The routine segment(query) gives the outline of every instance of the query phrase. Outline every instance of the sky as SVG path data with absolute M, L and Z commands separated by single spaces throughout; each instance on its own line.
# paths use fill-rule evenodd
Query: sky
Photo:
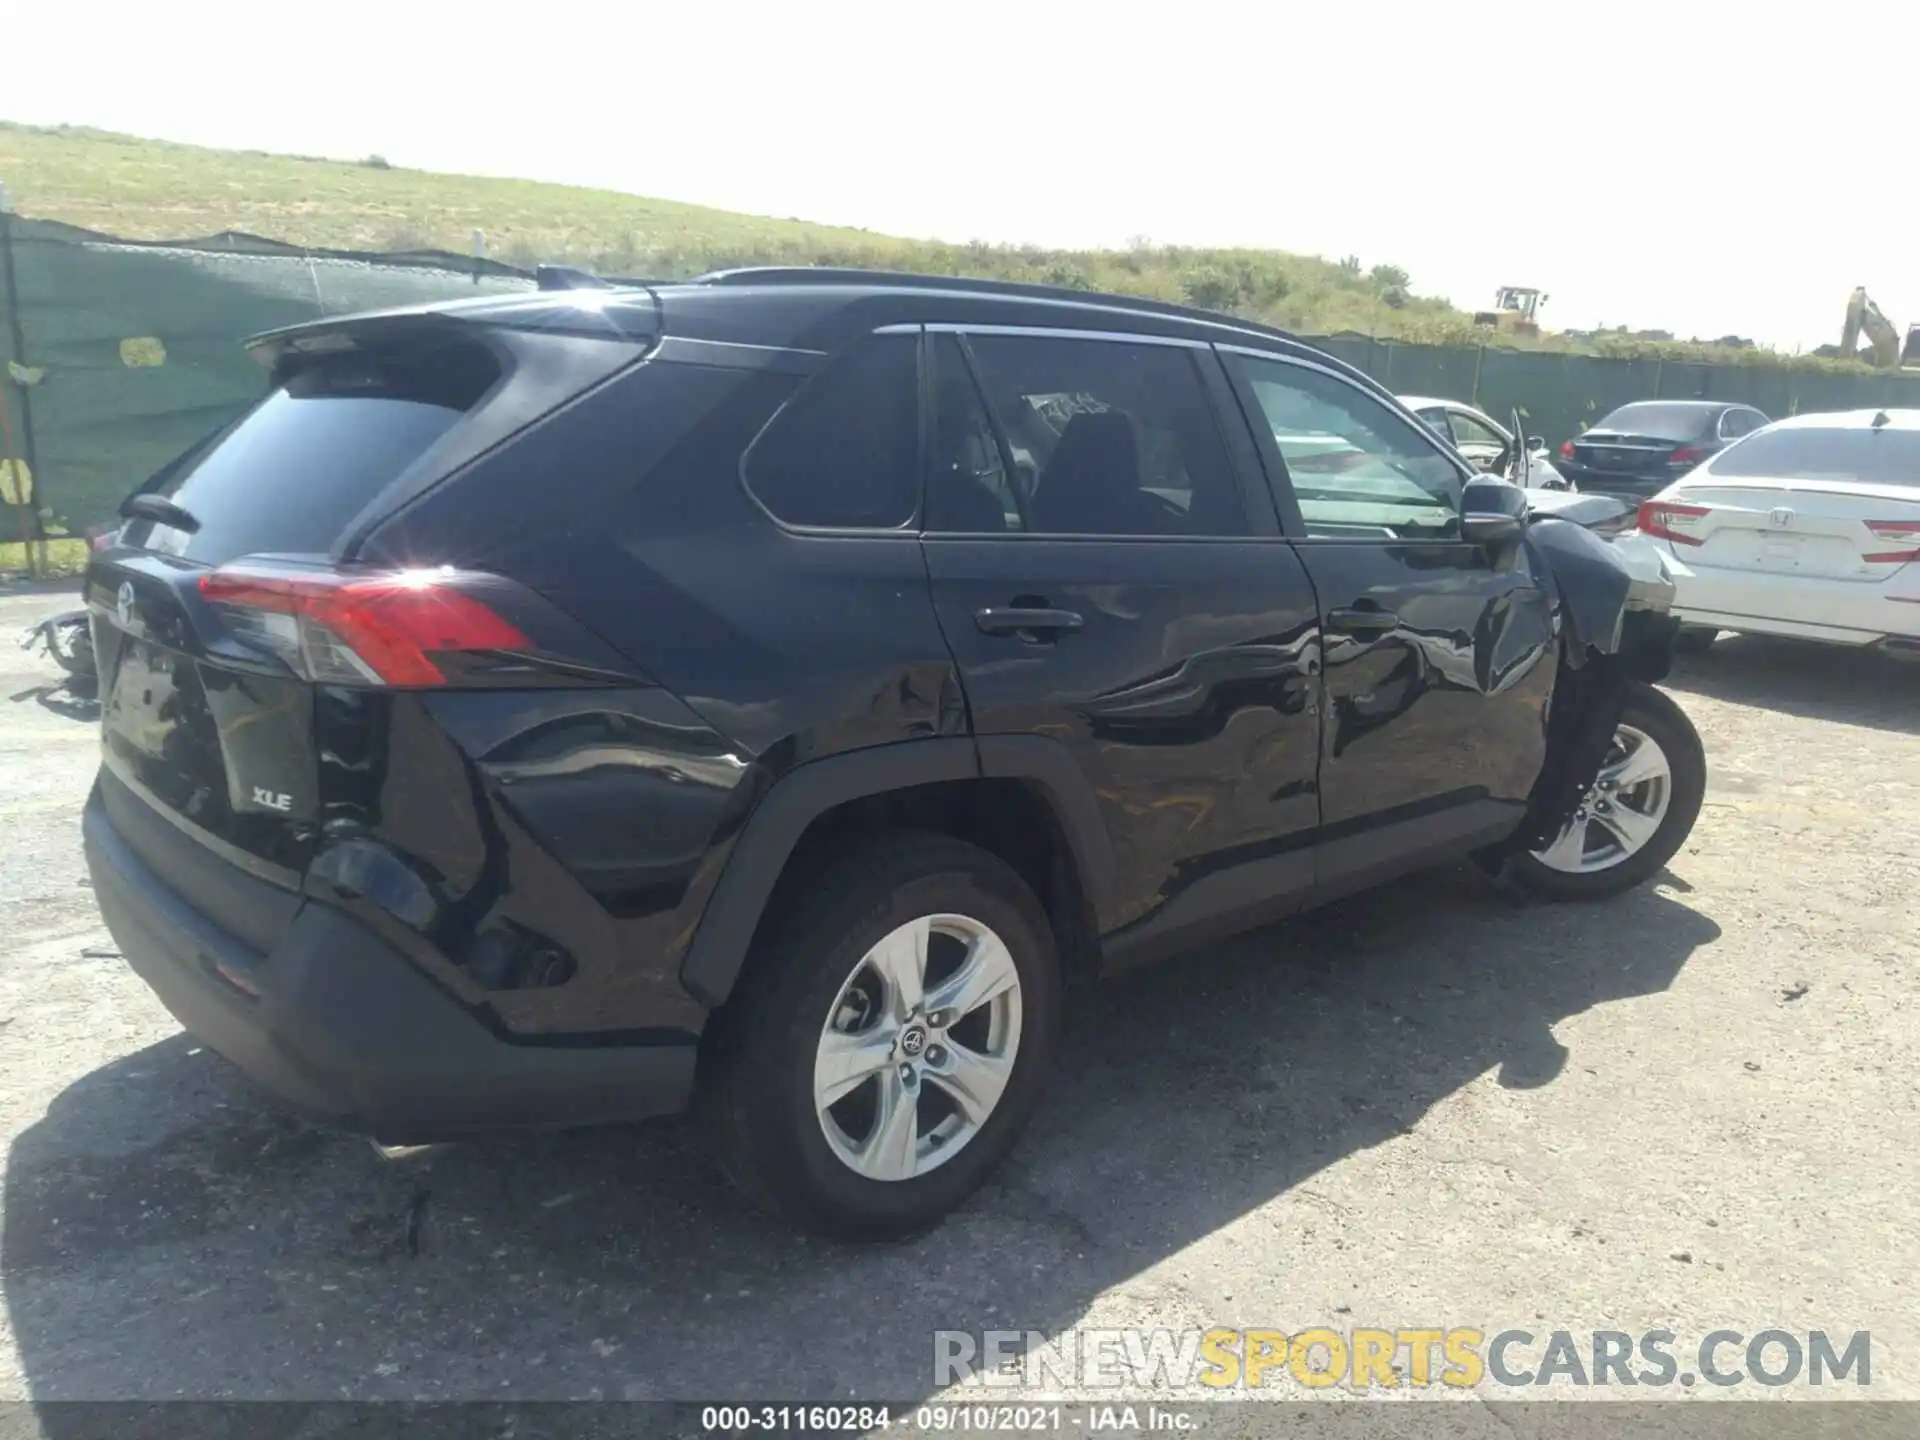
M 1900 329 L 1920 321 L 1919 2 L 1846 0 L 1764 7 L 1677 0 L 1577 6 L 1460 0 L 1443 5 L 1110 0 L 1106 3 L 782 3 L 500 6 L 328 0 L 327 4 L 68 2 L 9 7 L 0 118 L 87 125 L 191 143 L 356 158 L 376 152 L 406 167 L 561 181 L 906 235 L 1074 246 L 1162 243 L 1256 246 L 1403 266 L 1417 291 L 1488 309 L 1497 285 L 1533 285 L 1550 295 L 1540 319 L 1552 329 L 1623 325 L 1709 338 L 1736 333 L 1789 350 L 1837 340 L 1848 292 L 1863 283 Z

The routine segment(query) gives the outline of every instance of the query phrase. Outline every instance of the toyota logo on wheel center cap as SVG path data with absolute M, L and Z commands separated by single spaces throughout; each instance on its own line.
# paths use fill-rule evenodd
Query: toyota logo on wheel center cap
M 900 1038 L 900 1047 L 902 1054 L 909 1058 L 917 1058 L 926 1046 L 926 1032 L 917 1025 L 904 1031 Z

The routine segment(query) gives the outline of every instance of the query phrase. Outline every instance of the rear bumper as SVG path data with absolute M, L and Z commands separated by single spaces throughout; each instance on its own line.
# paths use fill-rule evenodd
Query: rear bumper
M 186 1028 L 301 1113 L 393 1143 L 422 1143 L 501 1129 L 583 1125 L 636 1119 L 683 1109 L 691 1093 L 696 1058 L 695 1044 L 568 1046 L 516 1044 L 502 1039 L 373 932 L 340 910 L 312 901 L 305 903 L 272 951 L 261 954 L 209 921 L 155 875 L 115 830 L 95 792 L 82 822 L 87 860 L 101 913 L 126 959 Z
M 1890 638 L 1909 639 L 1920 637 L 1920 579 L 1903 573 L 1879 583 L 1811 578 L 1727 570 L 1709 567 L 1692 568 L 1668 546 L 1667 563 L 1675 585 L 1674 613 L 1684 624 L 1852 645 L 1870 645 Z

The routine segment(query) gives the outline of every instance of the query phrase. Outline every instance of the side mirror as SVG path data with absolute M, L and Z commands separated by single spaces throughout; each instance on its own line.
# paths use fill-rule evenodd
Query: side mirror
M 1517 543 L 1525 529 L 1528 505 L 1526 491 L 1508 481 L 1490 477 L 1476 477 L 1467 481 L 1463 490 L 1461 506 L 1461 532 L 1463 540 L 1493 550 L 1503 549 Z
M 1544 453 L 1547 449 L 1547 443 L 1543 437 L 1535 435 L 1526 437 L 1525 443 L 1527 450 L 1531 453 Z

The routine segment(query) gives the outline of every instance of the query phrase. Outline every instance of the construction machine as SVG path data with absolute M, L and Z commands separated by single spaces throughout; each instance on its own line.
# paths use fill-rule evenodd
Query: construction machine
M 1843 356 L 1858 357 L 1880 369 L 1920 368 L 1920 324 L 1910 325 L 1903 345 L 1895 326 L 1861 286 L 1854 289 L 1848 302 L 1839 350 Z M 1870 351 L 1861 351 L 1858 347 L 1863 332 L 1869 341 Z
M 1550 298 L 1544 293 L 1531 287 L 1502 286 L 1496 291 L 1496 310 L 1475 313 L 1474 320 L 1476 325 L 1511 329 L 1517 333 L 1530 335 L 1539 333 L 1536 310 Z

